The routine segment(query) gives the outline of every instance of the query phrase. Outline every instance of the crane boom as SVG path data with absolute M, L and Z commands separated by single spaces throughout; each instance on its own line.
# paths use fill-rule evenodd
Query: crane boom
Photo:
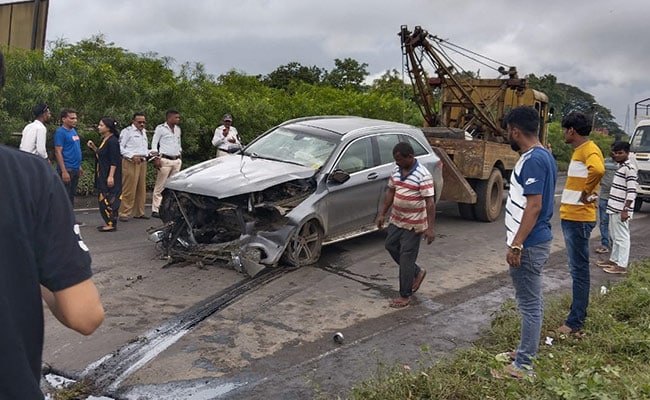
M 493 60 L 462 48 L 431 34 L 417 25 L 412 33 L 404 24 L 399 33 L 402 45 L 402 51 L 420 110 L 427 126 L 435 127 L 439 126 L 463 129 L 470 132 L 475 137 L 500 142 L 508 142 L 502 123 L 504 114 L 516 105 L 535 105 L 539 111 L 542 105 L 546 108 L 547 99 L 545 95 L 528 88 L 526 79 L 518 78 L 517 68 L 513 66 L 505 67 Z M 446 53 L 445 47 L 457 52 L 461 49 L 465 52 L 464 56 L 476 61 L 479 57 L 498 65 L 493 67 L 482 62 L 506 78 L 484 79 L 474 77 L 472 73 L 462 71 Z M 429 77 L 425 68 L 427 61 L 436 76 Z

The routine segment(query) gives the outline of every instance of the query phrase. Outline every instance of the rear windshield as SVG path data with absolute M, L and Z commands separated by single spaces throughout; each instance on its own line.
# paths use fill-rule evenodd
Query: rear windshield
M 641 126 L 637 128 L 632 138 L 631 145 L 631 150 L 635 152 L 650 152 L 650 125 L 646 126 Z

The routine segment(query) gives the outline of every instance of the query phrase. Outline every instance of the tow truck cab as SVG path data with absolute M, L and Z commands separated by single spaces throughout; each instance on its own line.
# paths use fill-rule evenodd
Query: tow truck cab
M 650 202 L 650 119 L 643 119 L 638 122 L 632 135 L 630 140 L 631 150 L 630 158 L 634 161 L 637 167 L 638 175 L 638 180 L 637 195 L 634 208 L 635 212 L 641 209 L 643 202 Z

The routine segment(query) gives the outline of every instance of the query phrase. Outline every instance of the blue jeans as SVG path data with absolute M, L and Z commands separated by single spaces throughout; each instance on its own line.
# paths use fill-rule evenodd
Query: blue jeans
M 400 296 L 406 298 L 412 296 L 412 287 L 415 277 L 420 273 L 420 267 L 415 263 L 418 256 L 420 243 L 422 240 L 422 234 L 414 231 L 397 227 L 393 224 L 389 224 L 387 228 L 387 235 L 385 243 L 385 247 L 393 259 L 399 266 L 399 278 L 400 286 L 399 290 Z
M 599 201 L 598 206 L 599 228 L 601 236 L 601 245 L 605 247 L 609 248 L 609 214 L 606 213 L 607 205 L 607 199 L 600 198 Z
M 595 226 L 595 222 L 584 222 L 561 220 L 561 224 L 568 256 L 569 268 L 573 283 L 573 296 L 570 311 L 565 324 L 572 329 L 577 330 L 582 328 L 587 314 L 587 309 L 589 301 L 590 279 L 589 242 L 590 235 Z
M 549 258 L 551 246 L 551 240 L 543 243 L 523 249 L 521 255 L 521 265 L 517 267 L 510 267 L 510 273 L 515 291 L 515 295 L 521 317 L 521 338 L 514 363 L 517 368 L 522 368 L 523 366 L 532 367 L 532 359 L 534 359 L 539 348 L 543 318 L 543 301 L 542 280 L 543 268 Z

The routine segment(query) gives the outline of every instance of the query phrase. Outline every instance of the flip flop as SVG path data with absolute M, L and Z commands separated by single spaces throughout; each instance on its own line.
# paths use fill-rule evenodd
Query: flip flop
M 416 277 L 412 287 L 412 291 L 413 293 L 417 292 L 421 285 L 421 284 L 426 276 L 427 272 L 427 271 L 423 269 L 422 268 L 420 272 Z
M 405 299 L 400 297 L 401 298 L 396 298 L 391 300 L 389 303 L 389 307 L 394 308 L 404 308 L 410 305 L 410 299 L 408 298 Z
M 579 329 L 573 329 L 565 325 L 563 325 L 554 330 L 549 330 L 548 332 L 550 337 L 562 339 L 566 339 L 568 337 L 572 337 L 578 339 L 585 337 L 587 333 L 585 333 Z
M 117 229 L 114 227 L 101 226 L 96 229 L 100 232 L 113 232 Z

